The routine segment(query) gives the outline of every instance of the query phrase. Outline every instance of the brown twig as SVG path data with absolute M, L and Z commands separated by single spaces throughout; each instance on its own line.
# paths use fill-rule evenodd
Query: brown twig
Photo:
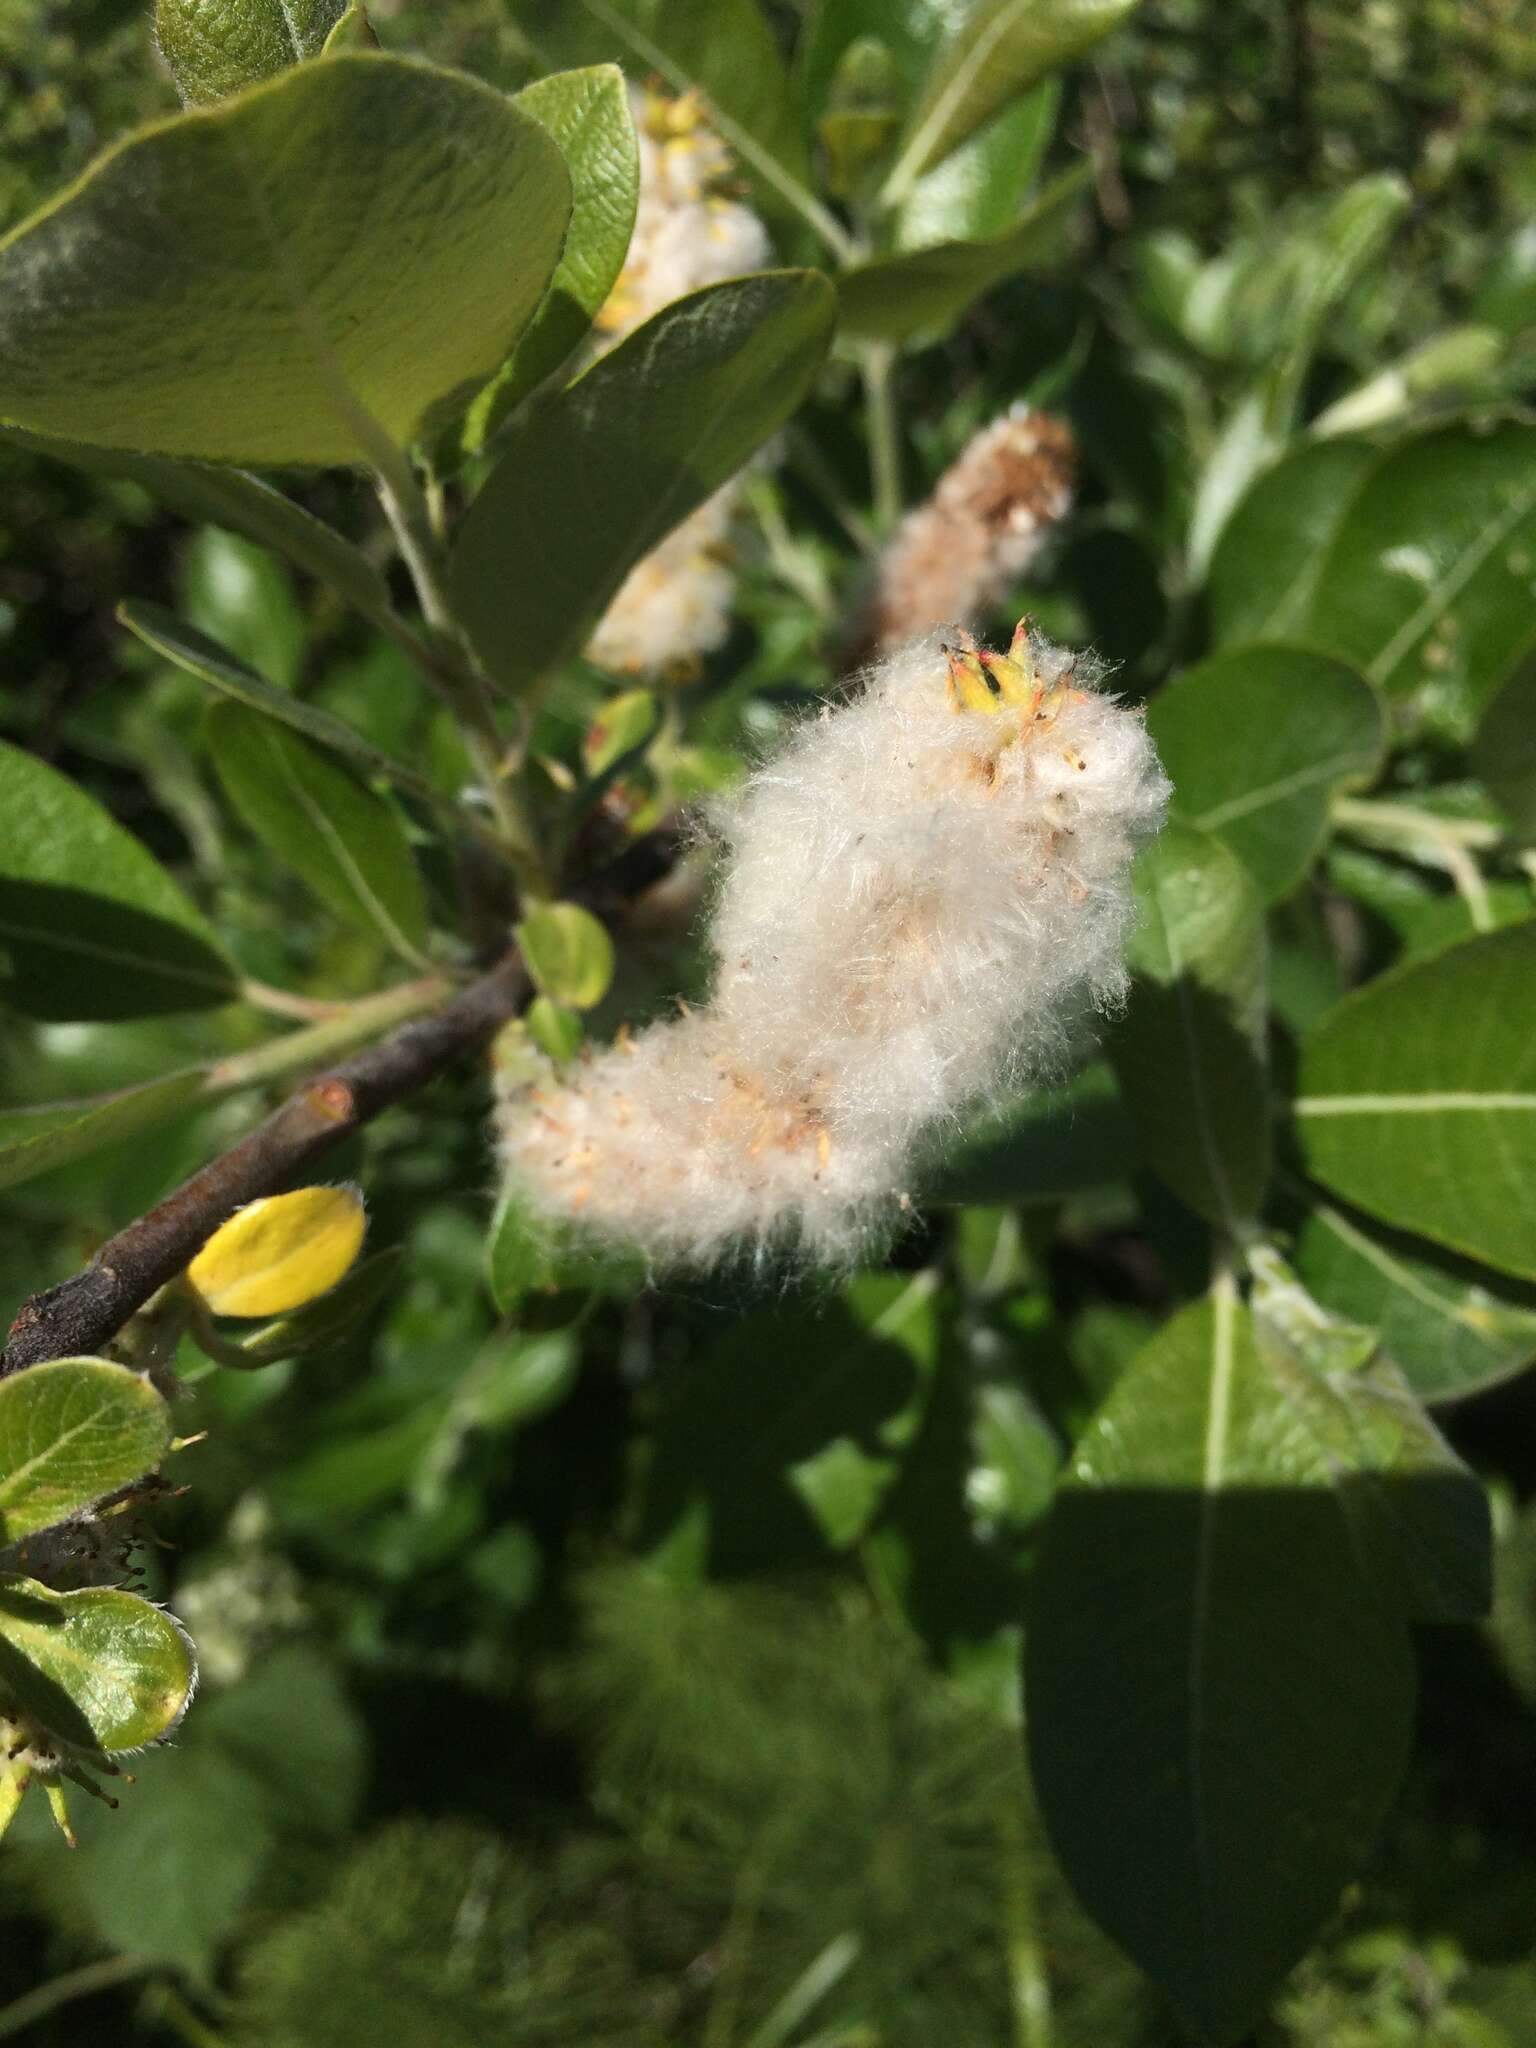
M 489 1038 L 498 1026 L 524 1009 L 533 992 L 519 955 L 513 951 L 435 1012 L 406 1022 L 387 1037 L 311 1079 L 251 1132 L 102 1246 L 90 1265 L 61 1283 L 28 1299 L 14 1320 L 0 1364 L 0 1376 L 56 1358 L 97 1353 L 152 1296 L 184 1269 L 214 1230 L 244 1203 L 281 1190 L 381 1111 L 411 1095 Z M 662 878 L 676 861 L 680 836 L 665 827 L 636 841 L 594 877 L 569 892 L 598 911 L 612 911 Z

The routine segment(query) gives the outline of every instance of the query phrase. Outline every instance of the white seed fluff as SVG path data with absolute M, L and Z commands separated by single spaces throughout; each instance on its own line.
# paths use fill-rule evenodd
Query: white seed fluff
M 919 1150 L 978 1101 L 1062 1070 L 1090 1014 L 1121 999 L 1133 853 L 1160 826 L 1169 792 L 1139 713 L 1079 684 L 1084 674 L 1037 637 L 1030 646 L 1039 687 L 1030 702 L 975 709 L 954 695 L 939 638 L 930 635 L 874 668 L 853 700 L 807 720 L 717 813 L 724 854 L 711 934 L 717 969 L 710 1003 L 579 1062 L 561 1082 L 513 1094 L 501 1107 L 504 1162 L 516 1200 L 553 1229 L 636 1250 L 660 1267 L 787 1254 L 841 1264 L 864 1254 L 901 1212 Z
M 601 340 L 609 347 L 674 300 L 705 286 L 765 267 L 773 259 L 767 233 L 758 215 L 728 193 L 735 166 L 726 145 L 708 124 L 695 95 L 672 97 L 632 86 L 630 96 L 639 147 L 640 187 L 636 221 L 625 266 L 596 323 Z M 741 483 L 734 478 L 711 496 L 636 565 L 613 598 L 588 645 L 588 656 L 602 668 L 652 681 L 687 680 L 728 635 L 737 580 L 731 539 L 740 505 Z

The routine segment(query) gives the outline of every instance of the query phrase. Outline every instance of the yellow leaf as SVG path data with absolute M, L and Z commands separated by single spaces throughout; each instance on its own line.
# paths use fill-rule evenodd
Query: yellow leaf
M 254 1318 L 290 1312 L 325 1293 L 341 1279 L 358 1255 L 367 1227 L 361 1192 L 349 1185 L 340 1187 L 316 1186 L 253 1201 L 235 1213 L 208 1241 L 188 1268 L 188 1280 L 215 1314 Z

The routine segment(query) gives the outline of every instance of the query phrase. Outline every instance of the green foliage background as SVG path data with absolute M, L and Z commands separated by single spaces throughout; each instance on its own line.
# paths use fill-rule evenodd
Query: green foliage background
M 1360 1483 L 1337 1514 L 1390 1593 L 1363 1631 L 1267 1495 L 1334 1498 L 1304 1457 L 1263 1467 L 1222 1615 L 1231 1689 L 1271 1695 L 1304 1649 L 1295 1713 L 1235 1775 L 1233 1808 L 1298 1807 L 1337 1856 L 1297 1879 L 1318 1938 L 1241 2038 L 1274 2048 L 1518 2048 L 1536 2034 L 1536 1194 L 1529 1111 L 1397 1120 L 1338 1099 L 1531 1087 L 1536 725 L 1536 240 L 1536 57 L 1519 0 L 1222 7 L 1152 0 L 1062 77 L 1042 178 L 1090 160 L 1088 202 L 1048 267 L 988 270 L 910 342 L 897 373 L 907 500 L 917 501 L 978 425 L 1024 394 L 1069 417 L 1084 451 L 1078 510 L 1011 608 L 1105 654 L 1150 712 L 1180 816 L 1147 869 L 1132 1005 L 1071 1089 L 1016 1104 L 937 1167 L 930 1202 L 883 1272 L 767 1296 L 726 1282 L 532 1289 L 485 1259 L 494 1194 L 484 1073 L 457 1071 L 372 1126 L 332 1169 L 367 1188 L 373 1268 L 338 1336 L 256 1374 L 182 1347 L 180 1497 L 157 1507 L 142 1569 L 197 1639 L 205 1689 L 173 1746 L 147 1753 L 119 1813 L 85 1811 L 70 1855 L 28 1804 L 1 1849 L 0 2036 L 316 2048 L 366 2042 L 716 2048 L 1153 2048 L 1234 2030 L 1199 2001 L 1200 1959 L 1143 1976 L 1084 1913 L 1050 1844 L 1156 1907 L 1176 1861 L 1130 1809 L 1154 1770 L 1109 1709 L 1140 1695 L 1155 1572 L 1133 1606 L 1094 1608 L 1118 1568 L 1164 1557 L 1209 1423 L 1208 1236 L 1256 1216 L 1333 1321 L 1300 1324 L 1283 1276 L 1241 1318 L 1228 1390 L 1238 1407 L 1358 1369 L 1352 1326 L 1375 1328 L 1402 1381 L 1333 1383 L 1313 1435 Z M 174 876 L 240 976 L 330 1002 L 397 981 L 431 927 L 488 943 L 454 921 L 470 891 L 418 811 L 345 783 L 356 867 L 338 879 L 240 777 L 252 720 L 338 818 L 337 766 L 259 710 L 219 701 L 155 636 L 166 607 L 278 690 L 445 790 L 466 774 L 461 738 L 395 643 L 272 550 L 160 510 L 145 480 L 66 467 L 15 443 L 0 449 L 0 737 L 80 784 Z M 854 354 L 841 348 L 798 414 L 746 560 L 738 623 L 651 771 L 657 801 L 714 785 L 834 682 L 838 622 L 865 576 L 837 508 L 872 509 Z M 15 0 L 0 24 L 0 227 L 11 227 L 131 124 L 176 108 L 139 5 Z M 5 1189 L 0 1301 L 18 1305 L 249 1126 L 252 1093 L 169 1097 L 145 1126 Z M 0 957 L 0 1048 L 7 1110 L 92 1097 L 249 1052 L 272 1028 L 251 1005 L 80 1018 L 24 955 Z M 594 8 L 427 0 L 376 13 L 384 42 L 515 90 L 550 67 L 619 55 Z M 1088 1845 L 1036 1807 L 1019 1740 L 1021 1617 L 1035 1598 L 1051 1672 L 1106 1729 Z M 1377 1841 L 1339 1792 L 1316 1813 L 1305 1714 L 1343 1675 L 1380 1714 L 1358 1760 L 1342 1723 L 1321 1736 L 1386 1811 Z M 610 685 L 572 658 L 547 702 L 539 744 L 568 763 Z M 884 20 L 905 63 L 942 9 L 836 7 L 763 10 L 782 47 L 826 19 Z M 1491 1618 L 1475 1622 L 1480 1526 L 1406 1385 L 1490 1491 L 1497 1550 Z M 593 1030 L 665 1000 L 693 971 L 678 951 L 637 948 Z M 337 469 L 292 482 L 304 508 L 378 554 L 365 486 Z M 848 319 L 901 324 L 907 277 L 848 289 Z M 1410 1658 L 1419 1672 L 1419 1732 L 1401 1787 L 1391 1781 Z M 827 260 L 782 206 L 772 224 L 786 261 Z M 513 429 L 558 474 L 561 424 Z M 1144 1460 L 1119 1482 L 1102 1405 Z M 80 1995 L 51 2011 L 25 2002 L 55 1979 Z

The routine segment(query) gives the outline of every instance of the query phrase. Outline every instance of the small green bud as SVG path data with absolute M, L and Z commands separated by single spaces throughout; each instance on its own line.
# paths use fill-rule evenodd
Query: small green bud
M 160 49 L 186 105 L 211 103 L 322 53 L 328 36 L 347 10 L 347 0 L 156 0 L 156 28 Z

